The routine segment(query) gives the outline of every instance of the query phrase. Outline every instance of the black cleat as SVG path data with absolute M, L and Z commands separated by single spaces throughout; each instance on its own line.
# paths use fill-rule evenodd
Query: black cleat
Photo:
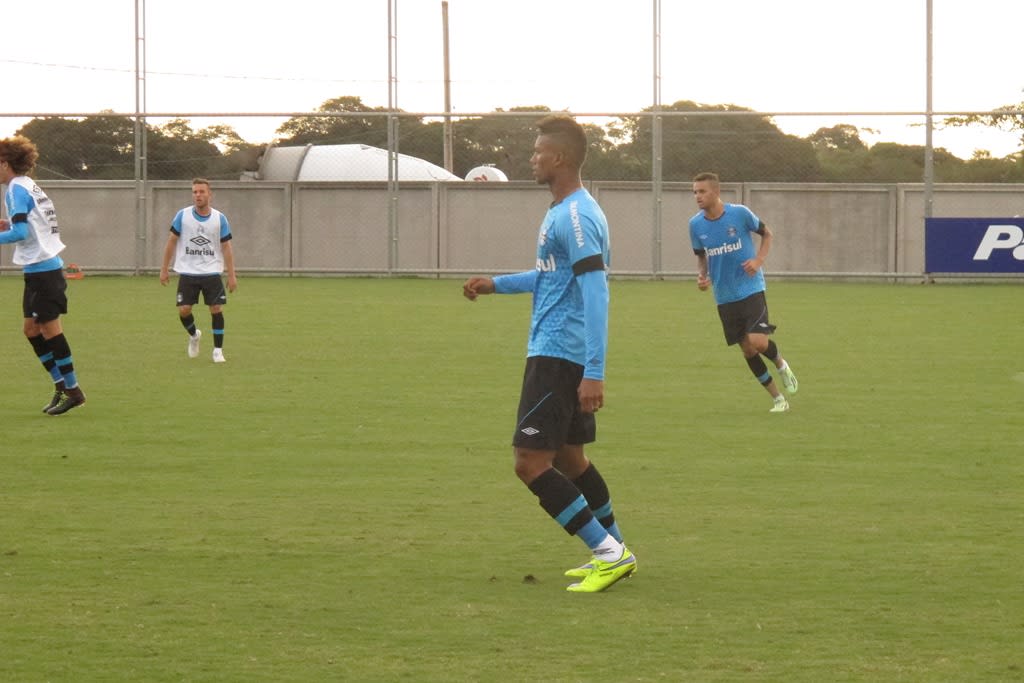
M 76 386 L 70 389 L 65 389 L 63 397 L 57 405 L 46 411 L 48 415 L 60 415 L 72 409 L 85 403 L 86 398 L 81 388 Z
M 55 389 L 54 393 L 49 403 L 42 408 L 43 413 L 49 413 L 49 411 L 57 406 L 60 402 L 64 395 L 64 390 L 59 388 Z

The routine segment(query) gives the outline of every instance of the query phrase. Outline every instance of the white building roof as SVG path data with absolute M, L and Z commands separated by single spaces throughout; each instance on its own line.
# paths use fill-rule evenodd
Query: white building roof
M 290 147 L 270 147 L 264 154 L 259 166 L 258 179 L 266 181 L 388 181 L 388 150 L 361 144 L 343 144 L 338 145 L 310 145 Z M 397 171 L 399 181 L 461 181 L 462 179 L 441 167 L 419 158 L 398 153 Z

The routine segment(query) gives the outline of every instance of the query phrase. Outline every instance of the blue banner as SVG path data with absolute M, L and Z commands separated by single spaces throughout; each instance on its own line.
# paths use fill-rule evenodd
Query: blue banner
M 1024 217 L 1007 218 L 927 218 L 925 226 L 925 271 L 931 273 L 1024 273 Z

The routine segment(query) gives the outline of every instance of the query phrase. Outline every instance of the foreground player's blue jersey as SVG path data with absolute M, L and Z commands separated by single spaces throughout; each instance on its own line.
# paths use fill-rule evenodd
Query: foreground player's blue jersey
M 535 271 L 495 278 L 496 292 L 533 291 L 533 308 L 527 355 L 557 357 L 583 365 L 585 378 L 603 379 L 607 339 L 608 291 L 606 270 L 610 262 L 609 228 L 605 215 L 590 193 L 581 188 L 548 209 L 539 231 Z
M 702 211 L 691 218 L 689 224 L 692 246 L 695 251 L 704 251 L 708 259 L 708 270 L 717 304 L 723 304 L 738 301 L 765 290 L 765 278 L 762 270 L 751 276 L 744 271 L 742 265 L 744 261 L 754 258 L 757 252 L 753 235 L 760 227 L 761 221 L 747 206 L 736 204 L 724 204 L 724 214 L 717 219 L 708 220 Z

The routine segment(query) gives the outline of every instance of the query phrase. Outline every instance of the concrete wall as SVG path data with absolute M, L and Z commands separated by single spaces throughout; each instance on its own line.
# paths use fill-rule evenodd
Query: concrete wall
M 395 209 L 398 219 L 397 235 L 388 234 L 390 197 L 386 183 L 278 182 L 216 182 L 213 204 L 228 215 L 235 235 L 236 262 L 240 270 L 284 272 L 507 272 L 533 267 L 537 229 L 551 199 L 546 189 L 531 183 L 401 183 Z M 924 261 L 924 185 L 915 184 L 811 184 L 753 183 L 722 185 L 723 199 L 748 204 L 777 234 L 767 268 L 774 274 L 923 273 Z M 92 271 L 154 271 L 159 268 L 170 222 L 179 209 L 192 205 L 189 182 L 150 182 L 142 201 L 136 201 L 136 183 L 123 181 L 48 181 L 44 186 L 57 208 L 63 238 L 68 245 L 64 258 Z M 661 275 L 692 273 L 696 265 L 688 236 L 688 220 L 696 211 L 689 183 L 665 183 L 661 191 L 662 227 L 656 231 L 651 183 L 595 182 L 587 185 L 601 204 L 612 227 L 612 271 L 621 273 L 654 274 L 658 261 Z M 934 216 L 994 217 L 1024 214 L 1024 185 L 936 185 L 933 196 Z M 0 263 L 6 271 L 16 271 L 11 262 L 12 246 L 0 247 Z M 138 206 L 144 211 L 145 221 L 136 220 Z
M 944 184 L 935 186 L 933 193 L 933 217 L 1009 217 L 1024 214 L 1024 186 L 992 184 Z M 901 184 L 897 186 L 898 202 L 897 224 L 901 226 L 901 238 L 897 247 L 896 269 L 905 272 L 922 272 L 924 268 L 924 198 L 925 187 L 920 184 Z

